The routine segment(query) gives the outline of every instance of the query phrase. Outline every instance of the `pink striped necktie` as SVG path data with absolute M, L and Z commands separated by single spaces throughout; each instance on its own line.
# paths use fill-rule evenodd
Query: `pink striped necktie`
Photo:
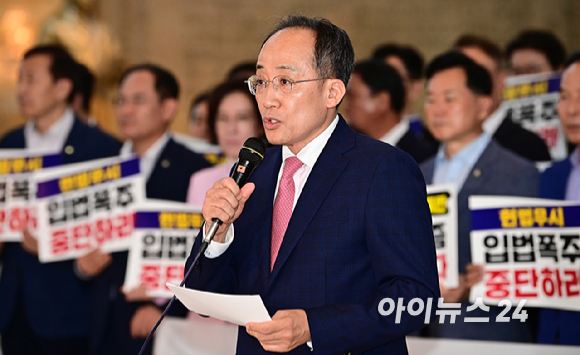
M 291 217 L 295 194 L 295 186 L 293 177 L 296 172 L 304 164 L 296 157 L 290 157 L 285 160 L 284 168 L 274 203 L 273 212 L 272 237 L 271 244 L 271 272 L 272 270 L 285 234 L 289 221 Z

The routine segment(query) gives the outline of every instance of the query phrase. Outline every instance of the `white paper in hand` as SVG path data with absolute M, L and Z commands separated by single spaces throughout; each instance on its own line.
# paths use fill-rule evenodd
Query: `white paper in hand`
M 186 307 L 191 311 L 242 326 L 252 322 L 263 322 L 270 321 L 271 319 L 259 295 L 230 295 L 207 292 L 184 288 L 174 285 L 170 283 L 166 283 L 167 286 Z

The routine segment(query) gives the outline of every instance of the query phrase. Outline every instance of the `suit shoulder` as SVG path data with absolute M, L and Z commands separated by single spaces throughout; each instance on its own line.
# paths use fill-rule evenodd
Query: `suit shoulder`
M 356 133 L 356 139 L 355 152 L 358 154 L 363 154 L 369 156 L 375 156 L 387 154 L 398 154 L 407 155 L 403 151 L 388 144 L 361 134 Z
M 10 131 L 3 136 L 0 140 L 0 148 L 18 148 L 19 143 L 24 140 L 24 126 L 20 126 Z M 19 148 L 24 148 L 23 146 Z
M 433 177 L 433 176 L 435 161 L 436 156 L 432 156 L 432 157 L 423 162 L 419 165 L 421 171 L 427 183 L 430 183 Z
M 109 146 L 118 151 L 122 145 L 122 143 L 116 138 L 101 130 L 100 128 L 96 127 L 89 127 L 89 130 L 91 130 L 93 135 L 102 142 L 102 144 Z
M 186 165 L 191 167 L 195 171 L 212 166 L 202 155 L 193 151 L 189 149 L 185 146 L 179 143 L 172 139 L 170 139 L 164 152 L 163 153 L 166 157 L 188 162 Z
M 541 175 L 542 180 L 550 180 L 557 179 L 568 176 L 571 170 L 572 166 L 569 157 L 565 159 L 555 163 L 544 171 Z
M 534 164 L 534 163 L 529 160 L 518 155 L 510 150 L 505 148 L 494 142 L 493 148 L 496 152 L 494 159 L 497 167 L 503 170 L 507 167 L 510 168 L 506 170 L 518 171 L 533 171 L 539 174 L 537 169 Z
M 69 135 L 68 142 L 73 143 L 77 146 L 83 147 L 90 150 L 95 150 L 99 151 L 99 155 L 104 157 L 117 155 L 122 145 L 120 141 L 97 127 L 91 127 L 81 121 L 77 117 Z

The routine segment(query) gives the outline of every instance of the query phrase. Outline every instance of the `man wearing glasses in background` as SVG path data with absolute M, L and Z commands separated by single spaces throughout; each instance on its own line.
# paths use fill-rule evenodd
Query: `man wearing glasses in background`
M 248 79 L 250 91 L 256 96 L 268 141 L 276 146 L 269 149 L 263 162 L 243 188 L 239 189 L 231 177 L 220 180 L 207 192 L 203 207 L 204 219 L 220 218 L 224 222 L 187 282 L 187 287 L 223 293 L 259 294 L 274 320 L 263 323 L 251 323 L 239 330 L 237 352 L 245 354 L 262 354 L 268 351 L 310 354 L 312 349 L 323 354 L 357 352 L 407 354 L 405 335 L 420 328 L 425 320 L 403 313 L 398 323 L 393 316 L 380 316 L 377 306 L 384 297 L 403 298 L 406 304 L 413 298 L 439 297 L 434 241 L 423 178 L 414 160 L 396 148 L 353 132 L 337 112 L 354 65 L 354 52 L 347 33 L 326 20 L 292 16 L 281 21 L 264 42 L 258 58 L 256 75 Z M 189 267 L 200 246 L 199 236 L 185 268 Z
M 140 157 L 140 169 L 146 181 L 146 198 L 185 202 L 190 179 L 193 173 L 210 165 L 202 156 L 175 142 L 167 130 L 178 113 L 179 84 L 170 72 L 156 65 L 148 64 L 140 64 L 127 69 L 121 78 L 118 95 L 114 102 L 119 129 L 127 139 L 121 150 L 121 156 L 134 155 Z M 91 354 L 137 354 L 144 340 L 162 313 L 152 302 L 145 303 L 136 301 L 152 301 L 142 295 L 145 291 L 141 288 L 124 295 L 119 291 L 124 282 L 128 252 L 104 253 L 97 249 L 77 260 L 80 270 L 89 278 L 93 278 L 91 300 L 91 329 L 90 338 Z M 179 313 L 182 307 L 180 303 L 173 305 L 172 310 Z M 150 347 L 146 353 L 151 353 Z

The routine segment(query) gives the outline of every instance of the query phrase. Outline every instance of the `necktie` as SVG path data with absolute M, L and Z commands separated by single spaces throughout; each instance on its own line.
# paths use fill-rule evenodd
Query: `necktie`
M 294 202 L 295 188 L 293 177 L 296 172 L 304 164 L 296 157 L 290 157 L 286 159 L 281 179 L 279 185 L 277 195 L 274 202 L 272 231 L 271 250 L 271 272 L 272 270 L 279 250 L 290 219 L 292 214 L 292 210 Z

